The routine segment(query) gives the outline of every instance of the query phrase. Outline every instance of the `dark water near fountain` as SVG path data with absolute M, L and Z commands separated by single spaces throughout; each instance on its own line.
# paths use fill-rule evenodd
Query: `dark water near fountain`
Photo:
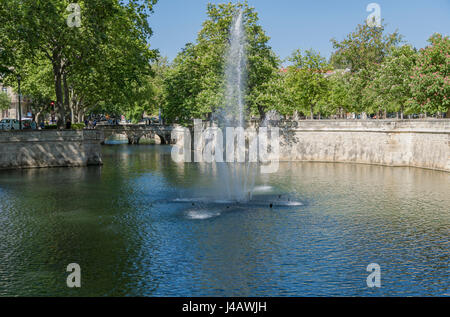
M 306 163 L 281 163 L 279 173 L 257 177 L 254 203 L 240 205 L 206 199 L 214 180 L 215 171 L 207 164 L 177 164 L 171 161 L 169 146 L 104 146 L 104 167 L 48 169 L 0 172 L 0 295 L 108 296 L 348 296 L 449 295 L 450 174 L 428 170 L 344 164 Z M 66 265 L 74 262 L 81 265 L 82 288 L 69 290 L 66 285 Z M 371 289 L 366 286 L 366 266 L 377 262 L 381 267 L 381 288 Z M 293 204 L 270 207 L 266 202 L 277 198 L 280 193 Z

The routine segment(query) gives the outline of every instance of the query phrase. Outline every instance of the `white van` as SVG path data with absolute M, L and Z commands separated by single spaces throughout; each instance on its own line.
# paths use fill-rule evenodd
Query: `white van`
M 0 130 L 18 130 L 20 129 L 20 125 L 18 120 L 14 119 L 2 119 L 0 122 Z

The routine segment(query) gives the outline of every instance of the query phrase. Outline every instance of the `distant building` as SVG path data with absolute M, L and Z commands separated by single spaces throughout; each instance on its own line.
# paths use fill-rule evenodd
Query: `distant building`
M 11 105 L 9 109 L 4 110 L 0 110 L 0 121 L 4 118 L 19 119 L 19 111 L 18 107 L 19 105 L 19 101 L 18 94 L 15 93 L 11 87 L 4 86 L 0 82 L 0 91 L 7 94 L 11 100 Z M 22 118 L 29 117 L 32 115 L 31 104 L 31 100 L 26 97 L 22 97 L 21 102 L 22 114 Z

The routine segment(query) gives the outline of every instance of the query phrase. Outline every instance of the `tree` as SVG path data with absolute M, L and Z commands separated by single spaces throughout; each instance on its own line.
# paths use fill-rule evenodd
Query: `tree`
M 273 110 L 277 111 L 280 115 L 292 115 L 295 110 L 296 110 L 290 94 L 289 93 L 286 88 L 287 86 L 287 75 L 284 69 L 277 72 L 266 82 L 261 85 L 258 89 L 255 94 L 255 103 L 261 106 L 266 112 Z
M 202 75 L 199 69 L 199 64 L 196 55 L 196 50 L 193 44 L 186 44 L 185 48 L 178 55 L 175 59 L 172 66 L 168 71 L 165 80 L 165 94 L 166 96 L 163 110 L 165 119 L 171 122 L 175 121 L 186 124 L 193 118 L 201 118 L 212 110 L 209 107 L 204 109 L 195 101 L 202 88 L 201 83 Z
M 110 0 L 80 0 L 76 2 L 81 8 L 81 27 L 68 27 L 67 20 L 69 13 L 66 8 L 73 1 L 63 0 L 3 0 L 0 5 L 0 28 L 1 38 L 0 47 L 6 48 L 1 59 L 3 69 L 13 67 L 16 73 L 22 73 L 24 61 L 33 59 L 39 54 L 48 59 L 52 67 L 56 103 L 55 107 L 59 127 L 63 124 L 68 111 L 74 112 L 70 104 L 77 99 L 87 99 L 101 95 L 86 91 L 85 87 L 93 88 L 97 86 L 100 92 L 108 91 L 113 94 L 119 90 L 122 102 L 127 88 L 139 82 L 141 73 L 150 74 L 149 62 L 156 56 L 154 51 L 149 50 L 147 42 L 152 32 L 146 20 L 156 0 L 132 0 L 128 1 Z M 100 100 L 109 99 L 117 99 L 108 94 L 108 98 L 100 98 Z M 122 89 L 118 89 L 121 83 L 125 83 Z M 91 103 L 100 103 L 91 99 Z
M 374 64 L 381 64 L 386 56 L 388 56 L 392 48 L 400 43 L 402 39 L 402 37 L 397 31 L 391 34 L 384 35 L 386 25 L 382 25 L 381 27 L 372 27 L 366 24 L 359 24 L 354 32 L 350 33 L 344 40 L 340 42 L 335 39 L 331 39 L 331 41 L 335 50 L 330 60 L 331 64 L 336 68 L 350 68 L 351 72 L 355 73 L 363 69 L 366 70 L 371 70 Z
M 400 112 L 400 117 L 403 119 L 405 108 L 408 104 L 412 96 L 411 86 L 413 71 L 416 64 L 417 56 L 416 50 L 409 45 L 405 45 L 398 48 L 393 48 L 389 56 L 385 58 L 385 59 L 376 72 L 374 77 L 374 81 L 369 85 L 373 98 L 373 103 L 380 109 L 384 107 L 393 112 Z
M 397 46 L 401 41 L 402 37 L 397 31 L 391 34 L 385 34 L 385 25 L 378 27 L 372 27 L 366 24 L 359 24 L 355 31 L 349 34 L 343 41 L 331 40 L 335 50 L 329 62 L 336 68 L 349 68 L 352 74 L 350 85 L 352 110 L 357 112 L 374 111 L 373 98 L 369 86 L 374 79 L 374 75 L 379 66 L 389 54 L 393 47 Z
M 418 57 L 417 64 L 414 70 L 411 83 L 412 93 L 411 105 L 422 112 L 428 112 L 433 114 L 439 112 L 447 112 L 447 116 L 450 117 L 450 80 L 449 76 L 450 72 L 450 37 L 439 34 L 435 34 L 429 38 L 430 45 L 424 49 L 421 49 Z
M 167 57 L 162 57 L 155 60 L 151 65 L 154 75 L 150 80 L 149 84 L 152 89 L 152 95 L 149 101 L 149 105 L 147 113 L 151 115 L 156 115 L 162 112 L 166 96 L 165 95 L 165 80 L 170 67 Z
M 53 76 L 52 67 L 49 61 L 41 55 L 37 54 L 34 60 L 25 59 L 21 67 L 21 75 L 22 79 L 21 84 L 21 93 L 31 99 L 31 103 L 30 105 L 33 113 L 36 114 L 36 118 L 39 122 L 40 115 L 51 110 L 50 105 L 51 101 L 55 99 L 55 93 L 53 85 Z M 6 83 L 16 91 L 18 90 L 16 76 L 9 76 Z
M 0 92 L 0 110 L 4 110 L 9 109 L 11 105 L 11 101 L 9 97 L 6 93 L 2 92 Z
M 329 77 L 328 78 L 328 89 L 329 87 L 327 98 L 327 111 L 332 114 L 338 114 L 341 119 L 344 118 L 344 113 L 347 113 L 351 108 L 351 101 L 349 93 L 350 86 L 349 81 L 349 75 L 341 72 L 337 72 Z
M 314 115 L 318 109 L 317 106 L 322 105 L 325 99 L 328 88 L 327 80 L 325 74 L 330 68 L 325 58 L 324 58 L 318 53 L 312 50 L 307 50 L 303 55 L 300 50 L 297 50 L 289 60 L 294 64 L 288 68 L 288 72 L 286 80 L 288 90 L 292 99 L 294 105 L 291 107 L 306 113 L 309 112 L 311 119 L 314 119 Z
M 165 80 L 167 97 L 164 109 L 165 117 L 171 121 L 177 120 L 182 123 L 187 123 L 193 118 L 208 118 L 212 112 L 221 107 L 224 99 L 224 83 L 225 55 L 229 41 L 229 31 L 234 17 L 239 10 L 243 11 L 244 22 L 247 38 L 248 77 L 247 82 L 247 114 L 251 113 L 258 114 L 263 118 L 268 105 L 260 103 L 266 84 L 278 70 L 278 60 L 267 43 L 269 39 L 258 22 L 258 16 L 254 9 L 249 7 L 247 3 L 241 4 L 228 3 L 215 5 L 209 4 L 207 8 L 208 19 L 204 22 L 195 44 L 188 43 L 174 61 L 172 67 L 168 72 Z

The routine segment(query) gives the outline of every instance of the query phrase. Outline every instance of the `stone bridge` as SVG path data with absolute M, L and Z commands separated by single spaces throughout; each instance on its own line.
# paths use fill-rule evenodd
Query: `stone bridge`
M 104 137 L 104 141 L 114 135 L 123 135 L 127 137 L 129 144 L 138 144 L 143 137 L 151 139 L 158 136 L 162 144 L 173 144 L 173 140 L 171 138 L 171 133 L 174 128 L 173 126 L 157 125 L 140 125 L 127 124 L 123 125 L 97 125 L 95 130 L 99 130 L 103 131 Z

